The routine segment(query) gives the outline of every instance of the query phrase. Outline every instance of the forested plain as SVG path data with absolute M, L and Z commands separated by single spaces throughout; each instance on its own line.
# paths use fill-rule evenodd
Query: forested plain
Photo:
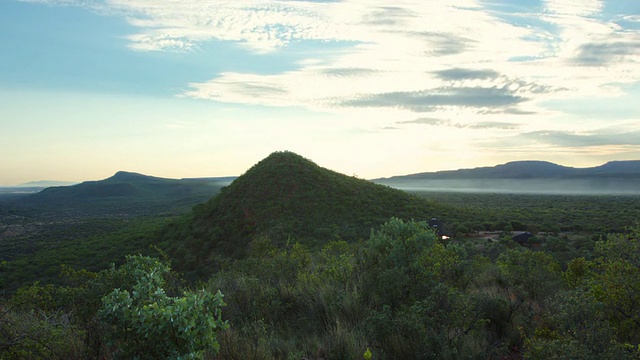
M 272 154 L 212 197 L 204 198 L 193 208 L 170 211 L 159 206 L 156 212 L 109 212 L 109 216 L 78 217 L 67 212 L 42 214 L 36 207 L 20 207 L 18 202 L 2 202 L 0 238 L 0 289 L 0 358 L 65 358 L 346 359 L 639 359 L 640 355 L 640 247 L 638 225 L 640 202 L 639 196 L 573 196 L 421 192 L 412 194 L 332 172 L 290 152 Z M 513 242 L 513 237 L 524 230 L 535 235 L 525 242 Z M 435 216 L 442 225 L 439 235 L 428 223 Z

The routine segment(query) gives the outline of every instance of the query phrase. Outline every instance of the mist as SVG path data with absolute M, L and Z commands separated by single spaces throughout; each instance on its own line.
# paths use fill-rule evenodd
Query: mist
M 373 182 L 410 192 L 419 191 L 446 192 L 491 193 L 536 194 L 571 195 L 640 195 L 640 185 L 633 180 L 598 178 L 588 179 L 503 179 L 443 180 L 422 179 L 418 180 L 400 180 L 382 179 Z

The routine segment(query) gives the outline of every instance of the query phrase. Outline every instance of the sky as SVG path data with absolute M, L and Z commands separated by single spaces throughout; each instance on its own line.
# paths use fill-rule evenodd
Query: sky
M 544 160 L 575 167 L 597 166 L 611 160 L 640 160 L 640 0 L 549 0 L 487 1 L 269 0 L 0 0 L 0 185 L 12 185 L 39 180 L 79 181 L 104 179 L 121 170 L 171 178 L 239 175 L 274 151 L 290 150 L 334 171 L 369 179 L 421 172 L 490 166 L 518 160 Z

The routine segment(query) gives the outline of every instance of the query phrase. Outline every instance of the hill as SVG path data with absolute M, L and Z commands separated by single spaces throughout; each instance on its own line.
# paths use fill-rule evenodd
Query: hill
M 612 161 L 600 166 L 585 168 L 579 168 L 567 167 L 544 161 L 516 161 L 491 167 L 420 173 L 372 180 L 377 183 L 404 189 L 425 190 L 515 192 L 556 193 L 611 194 L 635 194 L 640 193 L 640 188 L 637 184 L 640 179 L 640 161 Z
M 71 186 L 56 186 L 46 188 L 39 192 L 19 199 L 17 204 L 46 212 L 64 213 L 76 216 L 103 216 L 107 215 L 122 216 L 154 214 L 165 212 L 180 212 L 185 207 L 189 208 L 195 204 L 206 201 L 222 187 L 230 182 L 228 178 L 186 179 L 169 179 L 145 175 L 131 172 L 119 171 L 111 177 L 97 181 L 87 181 Z
M 259 237 L 265 237 L 279 245 L 284 245 L 287 241 L 304 243 L 312 247 L 337 239 L 352 241 L 368 237 L 372 227 L 376 227 L 394 216 L 404 219 L 425 220 L 434 216 L 446 219 L 454 209 L 398 190 L 341 174 L 321 167 L 311 161 L 291 152 L 276 152 L 256 164 L 207 203 L 197 206 L 189 216 L 165 230 L 164 245 L 172 256 L 178 259 L 177 264 L 183 264 L 187 271 L 210 262 L 214 256 L 241 257 L 245 255 L 250 241 Z

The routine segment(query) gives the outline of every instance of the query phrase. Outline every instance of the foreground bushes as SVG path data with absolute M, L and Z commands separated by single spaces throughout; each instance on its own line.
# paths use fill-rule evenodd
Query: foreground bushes
M 294 242 L 278 247 L 267 236 L 252 240 L 245 259 L 220 262 L 221 269 L 195 291 L 183 291 L 181 283 L 166 263 L 152 258 L 130 257 L 124 266 L 97 273 L 67 271 L 71 282 L 67 287 L 33 285 L 22 289 L 3 307 L 1 329 L 0 358 L 116 358 L 293 359 L 359 359 L 369 349 L 373 359 L 497 359 L 596 358 L 635 359 L 640 357 L 640 245 L 637 231 L 626 235 L 608 235 L 607 240 L 597 242 L 590 260 L 579 258 L 571 260 L 564 271 L 550 253 L 513 246 L 504 249 L 492 260 L 474 251 L 473 244 L 442 242 L 424 222 L 390 220 L 362 243 L 330 242 L 316 252 Z M 10 332 L 7 324 L 21 321 L 25 326 L 22 330 Z M 220 288 L 228 305 L 221 311 L 223 304 Z
M 206 350 L 215 353 L 218 349 L 217 332 L 227 328 L 227 323 L 221 320 L 222 295 L 219 291 L 214 294 L 203 290 L 182 292 L 182 296 L 168 296 L 167 291 L 176 293 L 175 276 L 166 263 L 157 259 L 141 256 L 129 256 L 123 266 L 98 273 L 66 270 L 69 279 L 74 285 L 64 287 L 42 286 L 37 283 L 19 290 L 9 302 L 0 306 L 0 359 L 31 359 L 36 358 L 59 359 L 113 358 L 132 359 L 172 359 L 202 358 Z
M 284 248 L 272 245 L 267 237 L 253 240 L 249 257 L 229 265 L 209 279 L 207 288 L 223 290 L 230 305 L 224 310 L 232 328 L 220 335 L 221 349 L 217 359 L 255 358 L 260 359 L 306 358 L 357 359 L 369 348 L 376 359 L 413 358 L 417 359 L 590 358 L 634 359 L 639 357 L 636 318 L 626 318 L 616 307 L 634 316 L 640 312 L 631 305 L 640 304 L 640 292 L 629 292 L 640 286 L 639 261 L 626 255 L 625 265 L 615 265 L 623 254 L 640 254 L 628 245 L 639 241 L 637 236 L 609 236 L 608 242 L 599 242 L 593 256 L 600 259 L 594 263 L 577 259 L 564 272 L 551 254 L 515 246 L 503 250 L 493 261 L 478 254 L 467 244 L 444 243 L 422 222 L 407 222 L 393 218 L 361 244 L 349 244 L 339 241 L 330 242 L 315 254 L 299 244 L 290 244 Z M 578 296 L 588 290 L 589 297 Z M 612 249 L 626 249 L 615 254 Z

